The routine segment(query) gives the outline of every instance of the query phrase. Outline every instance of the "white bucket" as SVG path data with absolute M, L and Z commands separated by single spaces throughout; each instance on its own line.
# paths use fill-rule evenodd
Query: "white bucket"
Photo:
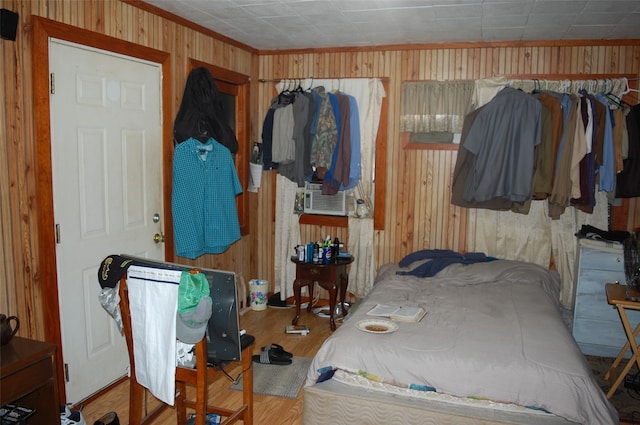
M 257 192 L 260 187 L 261 183 L 263 165 L 261 164 L 250 163 L 250 168 L 248 190 L 250 192 Z
M 266 310 L 267 306 L 269 286 L 269 282 L 265 280 L 253 279 L 249 281 L 250 299 L 250 305 L 251 309 L 257 311 Z

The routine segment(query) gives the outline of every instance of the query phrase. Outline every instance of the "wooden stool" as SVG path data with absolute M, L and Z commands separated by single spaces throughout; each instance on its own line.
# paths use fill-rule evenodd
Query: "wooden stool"
M 640 368 L 640 350 L 637 344 L 636 339 L 640 333 L 640 322 L 632 331 L 625 309 L 640 310 L 640 302 L 627 299 L 627 286 L 613 283 L 607 283 L 605 287 L 607 298 L 607 302 L 617 308 L 627 338 L 627 342 L 621 350 L 608 372 L 605 374 L 604 379 L 611 383 L 611 387 L 605 396 L 609 399 L 613 394 L 625 378 L 634 363 Z M 619 374 L 617 369 L 630 347 L 631 349 L 631 357 Z

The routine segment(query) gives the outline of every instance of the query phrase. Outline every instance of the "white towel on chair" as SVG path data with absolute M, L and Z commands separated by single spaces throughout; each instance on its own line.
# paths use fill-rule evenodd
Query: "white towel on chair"
M 181 271 L 131 265 L 128 270 L 127 283 L 129 290 L 129 300 L 132 329 L 135 370 L 138 383 L 151 391 L 153 395 L 162 401 L 170 405 L 174 405 L 175 395 L 176 343 L 176 319 L 178 288 Z

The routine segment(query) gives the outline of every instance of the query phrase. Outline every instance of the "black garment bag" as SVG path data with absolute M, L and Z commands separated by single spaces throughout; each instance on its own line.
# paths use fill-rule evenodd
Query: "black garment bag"
M 189 75 L 186 82 L 182 101 L 177 115 L 174 122 L 174 143 L 178 144 L 192 137 L 205 142 L 211 137 L 229 149 L 233 155 L 238 151 L 238 142 L 233 129 L 225 119 L 220 94 L 213 77 L 208 69 L 203 66 L 192 70 Z

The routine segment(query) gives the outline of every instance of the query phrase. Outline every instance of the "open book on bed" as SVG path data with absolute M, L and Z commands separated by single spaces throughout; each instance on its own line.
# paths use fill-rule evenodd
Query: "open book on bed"
M 385 317 L 394 320 L 406 322 L 418 322 L 428 313 L 422 307 L 406 306 L 397 306 L 381 304 L 376 304 L 371 310 L 367 312 L 367 315 L 379 317 Z

